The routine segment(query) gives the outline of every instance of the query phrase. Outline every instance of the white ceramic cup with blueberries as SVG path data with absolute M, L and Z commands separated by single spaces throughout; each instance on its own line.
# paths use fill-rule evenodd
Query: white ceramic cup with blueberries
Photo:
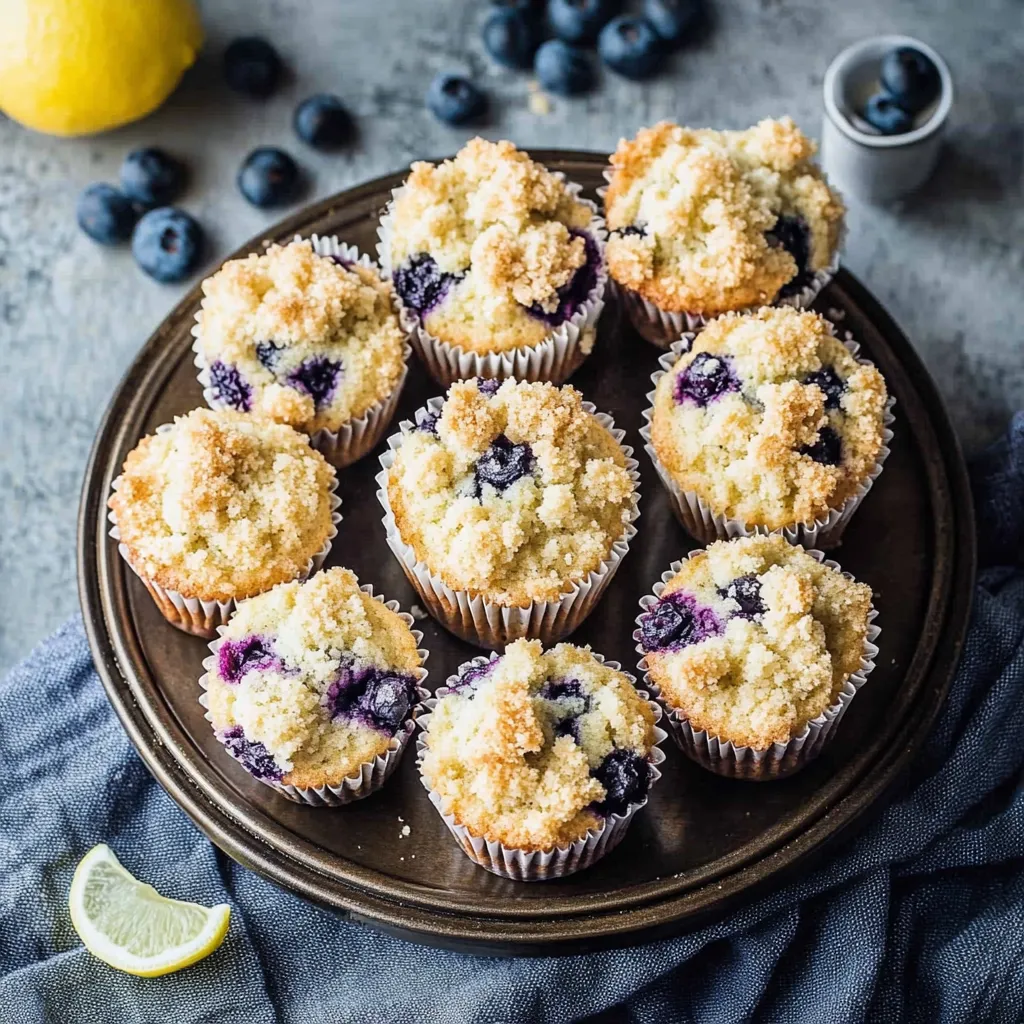
M 824 116 L 822 134 L 822 163 L 830 179 L 841 190 L 871 202 L 886 202 L 907 194 L 922 185 L 934 170 L 953 99 L 952 77 L 944 60 L 934 49 L 914 38 L 898 35 L 886 35 L 859 41 L 841 52 L 831 63 L 824 78 Z

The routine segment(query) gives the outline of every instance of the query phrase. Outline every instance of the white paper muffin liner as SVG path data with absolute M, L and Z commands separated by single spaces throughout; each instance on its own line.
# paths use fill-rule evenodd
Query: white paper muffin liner
M 630 805 L 623 814 L 613 814 L 605 818 L 603 825 L 564 848 L 556 847 L 549 850 L 523 850 L 477 836 L 442 809 L 442 799 L 429 785 L 420 772 L 420 779 L 432 804 L 466 855 L 478 865 L 495 874 L 518 881 L 537 881 L 564 877 L 589 867 L 617 846 L 624 836 L 635 814 L 647 804 L 650 790 L 661 776 L 659 766 L 666 759 L 660 745 L 668 735 L 659 725 L 663 716 L 662 708 L 643 690 L 637 689 L 640 696 L 646 700 L 654 715 L 653 739 L 648 760 L 651 767 L 650 787 L 643 800 Z M 431 717 L 438 700 L 450 692 L 466 672 L 496 659 L 498 655 L 493 652 L 488 656 L 479 656 L 464 664 L 425 703 L 426 711 L 417 719 L 421 730 L 416 742 L 418 768 L 421 767 Z M 626 675 L 636 687 L 635 677 L 621 668 L 618 662 L 607 661 L 598 653 L 592 652 L 597 660 Z
M 792 543 L 810 547 L 833 548 L 841 542 L 842 535 L 857 509 L 878 478 L 890 453 L 889 443 L 892 439 L 893 409 L 896 400 L 890 393 L 883 411 L 883 427 L 882 444 L 874 465 L 851 496 L 837 509 L 833 509 L 823 518 L 771 530 L 763 526 L 750 526 L 737 519 L 717 513 L 695 491 L 683 490 L 660 460 L 651 441 L 655 389 L 646 395 L 648 406 L 643 412 L 645 423 L 640 429 L 646 451 L 670 497 L 674 512 L 686 531 L 700 543 L 709 544 L 716 540 L 761 534 L 779 533 Z M 659 360 L 659 369 L 650 378 L 656 389 L 659 381 L 692 346 L 695 335 L 688 333 L 679 338 Z M 847 333 L 846 338 L 840 340 L 861 365 L 871 365 L 869 360 L 858 358 L 859 344 Z
M 385 601 L 383 597 L 373 593 L 372 584 L 360 585 L 362 591 L 398 614 L 411 631 L 417 644 L 421 665 L 415 672 L 417 683 L 417 703 L 412 707 L 406 720 L 391 740 L 384 754 L 377 755 L 370 761 L 363 762 L 356 773 L 336 784 L 313 787 L 301 787 L 269 779 L 257 779 L 292 801 L 318 807 L 333 807 L 342 806 L 364 798 L 381 788 L 397 767 L 412 735 L 415 731 L 416 720 L 425 707 L 424 703 L 430 693 L 422 684 L 428 673 L 424 666 L 430 651 L 419 647 L 423 639 L 422 632 L 413 628 L 414 622 L 412 615 L 400 611 L 398 601 Z M 204 673 L 198 681 L 202 691 L 198 699 L 206 711 L 205 717 L 216 730 L 208 703 L 209 672 L 216 663 L 223 637 L 219 636 L 208 645 L 211 653 L 203 662 Z M 233 753 L 225 748 L 225 753 L 234 758 Z
M 395 298 L 395 310 L 406 338 L 403 344 L 403 367 L 396 385 L 387 397 L 371 406 L 363 415 L 342 424 L 337 430 L 319 429 L 311 435 L 309 443 L 337 468 L 344 468 L 362 458 L 378 443 L 391 421 L 400 398 L 408 372 L 408 361 L 413 351 L 409 343 L 411 328 L 403 311 Z M 315 252 L 326 257 L 336 256 L 351 263 L 357 263 L 379 275 L 380 271 L 367 255 L 361 254 L 357 248 L 340 241 L 336 236 L 319 236 L 314 234 L 309 238 Z M 218 399 L 211 385 L 209 369 L 201 350 L 198 323 L 192 327 L 194 363 L 198 371 L 197 378 L 203 390 L 203 397 L 209 407 L 215 409 L 231 407 Z
M 835 735 L 841 718 L 873 669 L 879 650 L 876 642 L 881 630 L 874 622 L 878 613 L 872 604 L 868 616 L 868 626 L 859 667 L 846 681 L 835 702 L 806 724 L 802 731 L 785 743 L 777 743 L 762 749 L 738 745 L 692 726 L 681 709 L 673 707 L 663 695 L 659 686 L 651 677 L 645 651 L 640 641 L 640 624 L 642 616 L 660 597 L 666 585 L 680 570 L 684 560 L 676 560 L 662 575 L 661 581 L 655 584 L 652 594 L 646 595 L 640 601 L 641 613 L 636 620 L 638 628 L 633 633 L 637 652 L 642 656 L 638 666 L 643 673 L 644 684 L 665 709 L 665 723 L 675 742 L 688 757 L 708 770 L 725 777 L 753 781 L 769 781 L 793 774 L 815 759 Z M 836 562 L 826 558 L 820 550 L 809 549 L 805 552 L 829 568 L 844 572 Z M 702 552 L 703 548 L 688 552 L 686 560 Z M 842 574 L 853 580 L 851 573 Z
M 127 545 L 122 543 L 114 511 L 108 508 L 107 517 L 111 525 L 108 533 L 118 544 L 118 552 L 146 588 L 168 622 L 185 632 L 208 639 L 216 636 L 218 627 L 226 624 L 236 609 L 237 601 L 233 598 L 226 601 L 210 600 L 184 596 L 178 592 L 164 587 L 138 570 L 131 561 Z M 338 479 L 336 474 L 329 497 L 331 513 L 331 526 L 324 544 L 309 561 L 305 571 L 296 579 L 305 580 L 321 568 L 330 551 L 342 517 L 340 511 L 341 499 L 337 494 Z M 163 424 L 156 428 L 156 433 L 163 433 L 173 428 L 173 424 Z M 118 491 L 121 479 L 120 475 L 112 481 L 111 491 Z
M 403 326 L 409 331 L 412 344 L 433 378 L 444 387 L 457 380 L 475 377 L 501 379 L 510 377 L 533 382 L 542 380 L 560 385 L 579 367 L 592 350 L 596 340 L 597 324 L 605 304 L 607 273 L 604 257 L 604 244 L 608 234 L 596 204 L 579 196 L 582 186 L 565 180 L 565 175 L 555 172 L 574 196 L 592 210 L 592 217 L 586 231 L 596 243 L 600 257 L 595 285 L 582 305 L 568 320 L 554 328 L 541 343 L 502 352 L 476 353 L 439 339 L 426 330 L 417 314 L 402 306 Z M 392 191 L 392 199 L 380 218 L 378 252 L 382 274 L 390 279 L 393 269 L 390 258 L 393 223 L 391 209 L 406 186 L 400 186 Z
M 422 561 L 418 560 L 412 547 L 403 540 L 398 530 L 388 496 L 388 476 L 397 450 L 414 427 L 414 422 L 402 420 L 400 430 L 388 439 L 388 449 L 379 457 L 382 469 L 376 477 L 378 498 L 384 510 L 383 520 L 388 544 L 431 615 L 460 639 L 484 648 L 501 649 L 518 638 L 540 639 L 546 646 L 553 645 L 577 629 L 596 606 L 629 549 L 630 543 L 637 532 L 635 523 L 639 515 L 639 482 L 638 463 L 632 456 L 632 448 L 622 444 L 626 432 L 616 428 L 611 416 L 597 412 L 593 403 L 583 402 L 583 408 L 611 433 L 626 457 L 626 467 L 635 486 L 624 530 L 600 565 L 555 601 L 534 601 L 524 606 L 505 606 L 464 590 L 453 590 Z M 435 397 L 416 413 L 439 414 L 444 402 L 444 397 Z

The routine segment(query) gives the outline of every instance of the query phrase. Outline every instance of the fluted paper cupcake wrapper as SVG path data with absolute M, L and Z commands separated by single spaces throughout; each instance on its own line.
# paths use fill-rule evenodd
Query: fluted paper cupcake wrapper
M 321 428 L 310 436 L 310 444 L 337 468 L 344 468 L 365 456 L 380 440 L 394 416 L 408 373 L 408 363 L 412 350 L 409 341 L 412 331 L 404 311 L 395 299 L 395 308 L 406 337 L 403 354 L 403 367 L 397 383 L 389 395 L 369 408 L 364 414 L 343 424 L 336 430 Z M 379 268 L 355 247 L 342 242 L 335 236 L 320 236 L 313 234 L 310 238 L 314 251 L 325 257 L 337 257 L 350 263 L 357 263 L 379 275 Z M 194 363 L 198 371 L 197 378 L 203 390 L 203 397 L 209 407 L 215 409 L 233 407 L 219 399 L 211 384 L 209 369 L 201 349 L 198 324 L 192 327 Z
M 132 562 L 128 547 L 123 543 L 113 510 L 108 508 L 107 518 L 111 525 L 108 533 L 118 544 L 118 552 L 146 588 L 161 612 L 170 624 L 185 632 L 208 639 L 215 637 L 219 627 L 227 623 L 237 607 L 237 600 L 208 600 L 185 596 L 174 590 L 164 587 L 139 570 Z M 342 517 L 339 511 L 342 499 L 336 494 L 338 483 L 336 475 L 330 492 L 331 526 L 324 544 L 310 559 L 305 570 L 297 579 L 305 580 L 322 567 L 330 551 Z M 172 428 L 173 424 L 162 424 L 155 432 L 162 433 Z M 121 479 L 119 475 L 112 483 L 111 491 L 118 491 Z
M 596 243 L 600 257 L 595 285 L 582 305 L 568 320 L 554 328 L 541 343 L 503 352 L 475 353 L 441 340 L 426 330 L 417 314 L 403 306 L 403 326 L 410 332 L 411 342 L 433 378 L 444 387 L 457 380 L 475 377 L 501 379 L 511 377 L 532 382 L 541 381 L 561 384 L 577 369 L 591 352 L 596 339 L 597 323 L 604 307 L 607 272 L 604 259 L 604 245 L 607 235 L 604 222 L 593 202 L 579 198 L 580 185 L 566 181 L 566 188 L 591 210 L 593 215 L 586 231 Z M 393 228 L 391 209 L 406 186 L 393 189 L 391 201 L 380 218 L 378 252 L 383 275 L 390 279 L 393 269 L 390 257 Z
M 651 767 L 650 787 L 643 800 L 630 805 L 623 814 L 610 814 L 599 828 L 588 831 L 587 835 L 563 848 L 557 847 L 547 850 L 527 850 L 507 846 L 499 841 L 486 839 L 475 835 L 444 810 L 442 798 L 428 785 L 421 772 L 420 778 L 431 802 L 465 854 L 478 865 L 495 874 L 518 881 L 537 881 L 564 877 L 591 866 L 617 846 L 624 836 L 635 814 L 647 804 L 650 789 L 662 775 L 658 767 L 666 758 L 660 746 L 668 735 L 659 725 L 663 715 L 662 708 L 641 689 L 637 692 L 647 701 L 654 715 L 654 735 L 648 760 Z M 418 766 L 421 766 L 430 719 L 439 699 L 449 693 L 467 671 L 496 659 L 498 655 L 492 652 L 490 656 L 479 656 L 464 664 L 425 703 L 426 711 L 417 719 L 421 730 L 416 742 Z M 637 681 L 616 662 L 607 661 L 595 652 L 594 658 L 627 675 L 635 687 Z
M 835 701 L 786 743 L 776 743 L 764 749 L 739 745 L 693 727 L 682 710 L 671 705 L 649 673 L 646 654 L 640 641 L 640 623 L 644 613 L 659 599 L 666 585 L 681 569 L 684 560 L 676 560 L 662 575 L 661 581 L 654 586 L 653 593 L 640 600 L 641 613 L 636 620 L 638 627 L 633 634 L 637 652 L 642 656 L 638 666 L 643 673 L 644 684 L 665 709 L 665 723 L 675 742 L 688 757 L 708 770 L 725 777 L 753 781 L 769 781 L 793 774 L 815 759 L 835 735 L 840 721 L 874 667 L 879 650 L 876 642 L 882 630 L 873 623 L 878 613 L 872 604 L 868 616 L 868 626 L 858 669 L 849 676 Z M 819 550 L 809 549 L 807 554 L 836 571 L 843 572 L 840 566 Z M 704 550 L 699 549 L 688 553 L 687 560 Z
M 424 636 L 420 630 L 412 629 L 415 620 L 410 614 L 400 611 L 398 601 L 385 601 L 383 597 L 373 593 L 372 585 L 367 584 L 360 587 L 363 592 L 392 611 L 396 612 L 410 629 L 417 645 L 421 664 L 416 671 L 417 685 L 417 703 L 410 709 L 409 716 L 390 742 L 387 750 L 369 761 L 363 762 L 356 773 L 336 784 L 313 787 L 302 787 L 268 779 L 257 779 L 292 801 L 318 807 L 339 807 L 364 798 L 381 788 L 397 767 L 415 729 L 417 717 L 424 711 L 429 692 L 422 684 L 428 674 L 424 665 L 430 652 L 419 647 Z M 206 710 L 205 716 L 216 732 L 208 702 L 209 672 L 216 663 L 223 637 L 220 636 L 208 645 L 212 654 L 203 661 L 204 673 L 199 681 L 202 692 L 197 700 Z M 225 748 L 225 753 L 234 758 L 233 753 Z
M 418 560 L 412 547 L 403 540 L 398 530 L 388 496 L 388 475 L 398 449 L 415 424 L 407 420 L 401 422 L 399 432 L 388 438 L 388 449 L 380 457 L 382 469 L 375 479 L 378 485 L 377 496 L 384 510 L 383 520 L 388 544 L 431 615 L 456 636 L 480 647 L 501 649 L 518 638 L 540 639 L 546 646 L 554 644 L 578 628 L 595 607 L 626 554 L 638 528 L 634 525 L 639 515 L 639 482 L 638 463 L 632 456 L 632 448 L 622 444 L 626 432 L 615 428 L 612 417 L 598 411 L 590 402 L 584 402 L 582 407 L 608 429 L 626 457 L 626 467 L 635 486 L 627 520 L 622 536 L 616 540 L 604 561 L 584 579 L 573 583 L 568 591 L 555 601 L 536 601 L 524 606 L 505 606 L 464 590 L 453 590 L 423 562 Z M 437 396 L 419 411 L 438 415 L 445 400 Z
M 639 430 L 647 452 L 671 499 L 673 510 L 686 531 L 700 543 L 709 544 L 716 540 L 755 535 L 780 534 L 792 543 L 812 547 L 832 548 L 840 543 L 845 530 L 856 511 L 880 475 L 890 452 L 889 444 L 893 437 L 894 408 L 895 400 L 890 394 L 884 407 L 882 444 L 874 465 L 851 496 L 837 509 L 830 510 L 826 516 L 812 521 L 773 529 L 757 525 L 751 525 L 716 512 L 695 491 L 683 489 L 660 460 L 651 440 L 655 393 L 659 381 L 673 366 L 680 356 L 690 350 L 695 336 L 688 333 L 679 338 L 659 360 L 660 369 L 650 376 L 655 389 L 647 394 L 648 406 L 643 412 L 645 423 Z M 871 365 L 869 361 L 858 357 L 859 344 L 848 337 L 842 342 L 861 365 Z

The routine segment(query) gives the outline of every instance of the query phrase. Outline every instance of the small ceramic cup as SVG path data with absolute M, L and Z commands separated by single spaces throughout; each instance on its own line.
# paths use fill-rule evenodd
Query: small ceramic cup
M 943 133 L 953 102 L 953 84 L 949 68 L 941 56 L 926 44 L 907 36 L 885 35 L 862 40 L 842 51 L 831 63 L 824 77 L 824 112 L 821 152 L 822 165 L 830 180 L 841 190 L 870 202 L 884 202 L 895 199 L 916 189 L 930 176 L 938 157 Z M 879 68 L 884 55 L 898 46 L 913 47 L 931 59 L 940 73 L 939 98 L 914 117 L 914 129 L 901 135 L 882 135 L 874 132 L 859 114 L 868 97 L 879 88 Z

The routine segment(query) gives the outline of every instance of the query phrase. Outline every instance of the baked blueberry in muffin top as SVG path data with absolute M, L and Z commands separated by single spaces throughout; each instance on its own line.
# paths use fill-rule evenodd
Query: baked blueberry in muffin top
M 387 751 L 393 737 L 402 728 L 417 701 L 416 678 L 421 663 L 412 632 L 400 616 L 361 591 L 354 573 L 336 567 L 305 582 L 285 584 L 243 603 L 225 629 L 216 658 L 207 675 L 207 703 L 215 731 L 229 752 L 256 778 L 304 787 L 334 785 L 357 773 L 360 765 Z
M 869 364 L 860 364 L 832 333 L 829 323 L 816 313 L 785 307 L 765 307 L 752 314 L 728 314 L 712 320 L 656 386 L 650 441 L 662 466 L 683 491 L 695 492 L 715 513 L 772 530 L 819 519 L 853 495 L 874 466 L 883 443 L 883 416 L 887 389 L 879 371 Z
M 453 158 L 438 165 L 417 162 L 390 209 L 391 228 L 385 255 L 398 295 L 435 338 L 475 353 L 498 352 L 538 344 L 582 307 L 596 283 L 602 255 L 596 238 L 589 231 L 593 210 L 575 198 L 565 182 L 507 142 L 492 143 L 476 137 Z
M 666 122 L 640 131 L 634 139 L 621 141 L 611 160 L 613 175 L 604 201 L 610 237 L 605 251 L 612 278 L 662 309 L 711 315 L 756 306 L 798 291 L 831 262 L 839 242 L 845 207 L 812 161 L 815 147 L 789 118 L 763 121 L 744 131 L 694 130 Z
M 600 826 L 609 814 L 624 814 L 629 807 L 645 799 L 653 777 L 649 760 L 654 740 L 654 714 L 626 675 L 598 661 L 588 649 L 562 643 L 545 652 L 539 641 L 517 640 L 483 670 L 469 669 L 455 689 L 439 699 L 430 719 L 421 758 L 421 771 L 428 786 L 441 797 L 441 808 L 472 833 L 514 848 L 532 850 L 564 846 Z

